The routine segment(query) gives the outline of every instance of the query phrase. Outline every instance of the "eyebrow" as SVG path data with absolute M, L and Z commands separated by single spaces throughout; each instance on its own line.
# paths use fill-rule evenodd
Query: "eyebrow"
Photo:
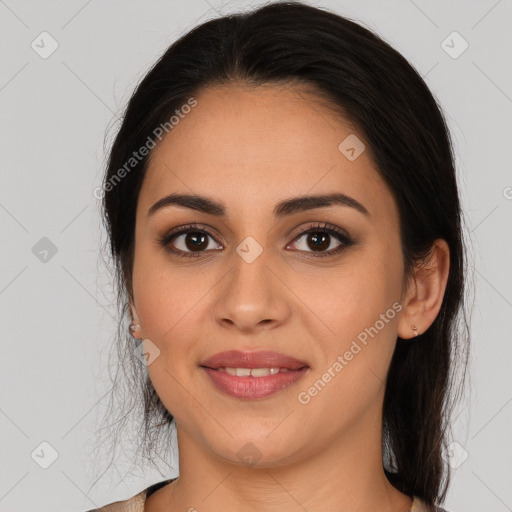
M 277 219 L 292 215 L 296 213 L 336 205 L 346 206 L 353 208 L 366 216 L 370 217 L 369 211 L 359 202 L 355 199 L 342 193 L 331 193 L 333 194 L 300 196 L 284 200 L 276 204 L 273 210 L 273 215 Z M 148 211 L 148 216 L 152 216 L 158 211 L 169 206 L 175 206 L 192 209 L 200 212 L 220 217 L 226 217 L 226 207 L 224 203 L 215 200 L 204 196 L 192 194 L 181 194 L 173 193 L 158 200 Z

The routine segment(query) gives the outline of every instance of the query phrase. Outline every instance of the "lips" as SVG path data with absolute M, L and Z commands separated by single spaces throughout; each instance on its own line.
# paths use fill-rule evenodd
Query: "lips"
M 200 363 L 200 366 L 216 370 L 222 367 L 237 368 L 248 368 L 252 369 L 259 368 L 286 368 L 290 370 L 298 370 L 309 365 L 305 362 L 277 352 L 270 351 L 245 352 L 233 350 L 218 353 Z
M 271 351 L 248 352 L 234 351 L 228 351 L 219 353 L 203 361 L 200 366 L 216 389 L 226 394 L 239 399 L 262 399 L 275 394 L 294 384 L 304 376 L 310 369 L 307 363 L 286 355 Z M 266 374 L 265 369 L 269 370 Z

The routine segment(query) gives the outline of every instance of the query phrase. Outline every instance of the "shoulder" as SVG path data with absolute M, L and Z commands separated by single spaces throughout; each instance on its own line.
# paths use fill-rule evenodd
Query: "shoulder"
M 414 496 L 412 506 L 409 512 L 450 512 L 445 509 L 439 506 L 433 506 L 429 505 L 420 498 L 418 496 Z
M 144 512 L 144 505 L 147 498 L 161 488 L 174 480 L 175 479 L 170 479 L 152 485 L 127 500 L 118 501 L 105 505 L 100 508 L 88 510 L 87 512 Z
M 118 501 L 108 504 L 100 508 L 93 509 L 86 512 L 144 512 L 144 505 L 146 497 L 147 489 L 145 489 L 131 498 L 126 500 Z

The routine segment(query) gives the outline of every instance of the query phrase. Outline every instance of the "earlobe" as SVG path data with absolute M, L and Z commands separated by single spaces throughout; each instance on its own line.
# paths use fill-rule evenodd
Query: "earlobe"
M 429 255 L 427 259 L 419 263 L 415 270 L 407 291 L 406 298 L 398 326 L 398 336 L 403 339 L 410 339 L 425 332 L 434 321 L 438 314 L 442 304 L 449 274 L 450 260 L 450 254 L 448 245 L 444 239 L 436 239 L 433 244 Z
M 132 320 L 129 326 L 130 335 L 136 339 L 140 339 L 135 335 L 141 330 L 140 325 L 140 321 L 135 307 L 131 298 L 129 303 L 131 315 Z

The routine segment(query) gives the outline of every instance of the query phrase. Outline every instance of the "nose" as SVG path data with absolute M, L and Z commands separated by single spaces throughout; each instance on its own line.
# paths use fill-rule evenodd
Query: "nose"
M 217 296 L 214 301 L 213 314 L 215 320 L 221 327 L 237 330 L 245 334 L 262 330 L 272 329 L 286 322 L 290 315 L 290 293 L 280 276 L 276 267 L 275 260 L 264 250 L 254 261 L 246 260 L 237 253 L 233 253 L 233 262 L 232 269 L 216 288 Z

